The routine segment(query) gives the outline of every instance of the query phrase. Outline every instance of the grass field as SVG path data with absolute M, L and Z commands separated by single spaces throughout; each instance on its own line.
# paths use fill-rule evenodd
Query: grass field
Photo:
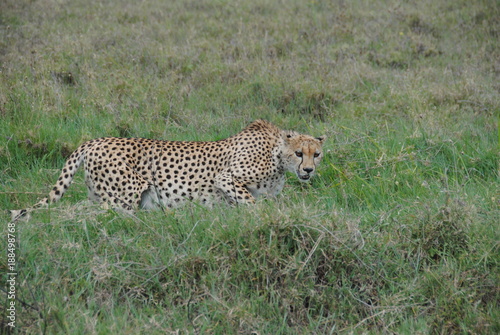
M 70 334 L 307 334 L 500 334 L 500 205 L 499 178 L 500 8 L 495 0 L 351 1 L 257 1 L 7 0 L 0 2 L 0 192 L 1 250 L 7 249 L 8 210 L 28 207 L 47 195 L 68 155 L 85 140 L 103 136 L 145 137 L 169 140 L 218 140 L 234 134 L 254 119 L 265 118 L 280 127 L 317 135 L 328 134 L 325 157 L 312 184 L 301 184 L 290 174 L 283 194 L 250 207 L 217 207 L 209 211 L 194 204 L 166 213 L 140 211 L 132 215 L 89 204 L 81 172 L 61 202 L 16 224 L 16 329 L 17 333 Z M 5 251 L 0 259 L 2 331 L 8 332 L 8 259 Z

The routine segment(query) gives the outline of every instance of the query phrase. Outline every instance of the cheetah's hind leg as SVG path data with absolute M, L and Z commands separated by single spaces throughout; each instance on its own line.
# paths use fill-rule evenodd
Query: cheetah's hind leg
M 125 161 L 114 161 L 108 162 L 106 166 L 103 166 L 102 162 L 90 160 L 85 164 L 85 183 L 87 187 L 89 199 L 99 203 L 104 209 L 123 209 L 127 211 L 135 211 L 140 207 L 141 197 L 142 193 L 148 189 L 150 182 Z M 103 176 L 103 171 L 110 171 L 105 174 Z M 110 174 L 111 170 L 114 173 Z

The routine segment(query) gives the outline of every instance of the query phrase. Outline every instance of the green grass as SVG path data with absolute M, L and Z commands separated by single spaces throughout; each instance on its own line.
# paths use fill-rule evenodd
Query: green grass
M 146 137 L 170 140 L 215 140 L 229 137 L 254 119 L 265 118 L 284 128 L 328 137 L 325 158 L 315 179 L 305 186 L 290 175 L 283 195 L 248 207 L 217 207 L 209 211 L 194 204 L 170 212 L 138 212 L 133 215 L 104 209 L 85 201 L 86 191 L 81 172 L 61 202 L 17 224 L 17 333 L 134 334 L 140 333 L 345 334 L 387 333 L 396 334 L 500 333 L 499 182 L 499 9 L 494 1 L 285 1 L 82 1 L 6 1 L 0 4 L 0 193 L 1 221 L 9 222 L 8 210 L 28 207 L 47 195 L 67 157 L 82 141 L 102 136 Z M 6 321 L 7 296 L 0 291 L 2 323 Z M 7 246 L 7 225 L 3 225 L 0 245 Z M 0 257 L 1 274 L 7 273 L 7 257 Z

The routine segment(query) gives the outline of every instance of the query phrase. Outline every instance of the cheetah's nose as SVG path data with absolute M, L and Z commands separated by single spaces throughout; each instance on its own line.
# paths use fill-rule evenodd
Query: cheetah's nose
M 311 173 L 313 170 L 313 168 L 303 168 L 303 170 L 307 173 Z

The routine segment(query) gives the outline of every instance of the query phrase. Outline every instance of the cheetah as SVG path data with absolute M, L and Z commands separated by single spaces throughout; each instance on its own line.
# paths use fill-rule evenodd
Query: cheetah
M 127 210 L 144 209 L 171 208 L 177 207 L 189 201 L 197 201 L 210 207 L 214 202 L 226 202 L 230 204 L 252 204 L 259 196 L 275 196 L 282 191 L 285 181 L 285 170 L 294 173 L 300 181 L 307 181 L 314 175 L 323 155 L 322 148 L 326 136 L 314 137 L 280 129 L 271 123 L 261 119 L 253 122 L 236 135 L 222 140 L 209 142 L 167 141 L 139 138 L 122 138 L 104 137 L 85 142 L 70 155 L 63 168 L 57 183 L 50 192 L 48 198 L 43 199 L 32 208 L 45 207 L 50 203 L 58 201 L 69 187 L 78 168 L 83 164 L 86 185 L 88 189 L 89 198 L 100 203 Z M 13 218 L 21 216 L 30 210 L 12 211 Z

